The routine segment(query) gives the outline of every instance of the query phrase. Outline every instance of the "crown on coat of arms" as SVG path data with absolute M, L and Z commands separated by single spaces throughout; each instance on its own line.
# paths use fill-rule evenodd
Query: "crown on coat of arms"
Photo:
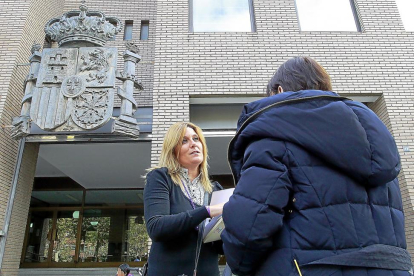
M 54 41 L 58 42 L 59 46 L 69 47 L 73 46 L 76 47 L 103 46 L 109 40 L 115 39 L 113 37 L 122 30 L 122 23 L 117 17 L 106 17 L 105 14 L 99 11 L 88 11 L 87 5 L 81 5 L 78 11 L 70 11 L 66 13 L 60 18 L 54 18 L 47 22 L 45 26 L 45 33 Z

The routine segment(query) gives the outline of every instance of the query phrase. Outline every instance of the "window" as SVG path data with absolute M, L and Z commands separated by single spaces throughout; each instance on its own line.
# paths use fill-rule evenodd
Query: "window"
M 347 31 L 356 32 L 360 31 L 360 28 L 353 0 L 296 0 L 296 5 L 300 27 L 301 31 Z
M 132 209 L 86 209 L 83 213 L 80 248 L 79 253 L 79 262 L 132 262 L 136 259 L 143 260 L 146 256 L 148 252 L 148 236 L 144 222 L 142 210 Z
M 149 21 L 141 21 L 141 25 L 140 40 L 148 40 L 149 34 Z
M 195 32 L 250 32 L 255 31 L 252 0 L 190 0 L 190 31 Z
M 124 40 L 131 40 L 132 38 L 133 21 L 132 20 L 129 20 L 125 21 L 124 38 Z
M 62 267 L 73 267 L 79 264 L 83 267 L 105 266 L 104 262 L 121 262 L 128 263 L 132 266 L 140 266 L 144 263 L 138 263 L 137 260 L 144 262 L 148 254 L 148 236 L 144 220 L 143 193 L 143 189 L 91 190 L 79 190 L 67 189 L 71 184 L 74 188 L 74 183 L 62 178 L 59 183 L 66 187 L 61 190 L 50 190 L 50 181 L 42 179 L 35 181 L 35 188 L 44 188 L 32 191 L 32 197 L 29 214 L 29 218 L 24 245 L 25 250 L 22 255 L 22 267 L 47 267 L 55 263 Z
M 396 1 L 404 27 L 406 31 L 414 31 L 414 19 L 413 15 L 414 7 L 414 1 L 412 0 L 396 0 Z

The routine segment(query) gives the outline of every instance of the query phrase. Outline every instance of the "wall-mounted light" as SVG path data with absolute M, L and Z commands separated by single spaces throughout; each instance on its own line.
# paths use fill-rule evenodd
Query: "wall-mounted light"
M 78 219 L 79 217 L 79 211 L 74 211 L 72 216 L 74 219 Z
M 55 136 L 41 136 L 41 139 L 44 140 L 56 140 L 57 137 Z

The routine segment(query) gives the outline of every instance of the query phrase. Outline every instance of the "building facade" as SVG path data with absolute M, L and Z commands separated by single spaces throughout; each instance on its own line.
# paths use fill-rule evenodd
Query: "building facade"
M 291 57 L 303 55 L 313 57 L 325 67 L 331 76 L 334 91 L 364 103 L 379 115 L 394 136 L 401 155 L 402 169 L 399 177 L 406 218 L 406 231 L 409 252 L 414 254 L 414 126 L 414 31 L 404 19 L 406 11 L 401 0 L 336 0 L 337 6 L 344 5 L 339 11 L 332 7 L 319 8 L 322 14 L 309 14 L 310 8 L 301 0 L 180 0 L 86 1 L 89 10 L 98 10 L 120 19 L 126 27 L 105 46 L 118 48 L 118 53 L 125 51 L 125 40 L 131 40 L 139 46 L 141 59 L 135 71 L 145 88 L 134 95 L 138 108 L 136 116 L 142 130 L 138 139 L 121 139 L 110 134 L 71 138 L 58 137 L 39 131 L 19 142 L 10 138 L 12 117 L 19 116 L 33 40 L 45 48 L 58 46 L 45 38 L 44 27 L 49 20 L 71 10 L 77 10 L 81 2 L 76 0 L 28 1 L 3 1 L 0 10 L 0 75 L 2 79 L 0 86 L 0 228 L 0 254 L 1 274 L 7 276 L 44 274 L 45 269 L 77 274 L 85 268 L 90 273 L 110 274 L 115 270 L 108 270 L 123 262 L 141 265 L 147 249 L 137 246 L 146 242 L 131 239 L 141 230 L 143 176 L 146 168 L 156 165 L 165 131 L 173 122 L 190 120 L 201 126 L 205 132 L 210 154 L 211 177 L 230 187 L 232 182 L 226 158 L 227 145 L 235 131 L 237 117 L 244 103 L 263 97 L 267 82 L 279 65 Z M 117 69 L 122 69 L 122 59 L 119 53 Z M 310 24 L 324 18 L 322 26 Z M 347 21 L 347 27 L 337 24 Z M 122 105 L 118 99 L 114 107 Z

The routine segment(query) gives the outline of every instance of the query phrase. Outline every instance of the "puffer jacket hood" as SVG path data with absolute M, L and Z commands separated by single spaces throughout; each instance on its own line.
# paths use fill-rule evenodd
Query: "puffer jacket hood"
M 371 110 L 362 104 L 339 96 L 335 92 L 310 90 L 295 92 L 286 92 L 250 103 L 245 106 L 238 123 L 238 131 L 229 146 L 228 158 L 236 184 L 240 176 L 244 150 L 251 141 L 268 138 L 293 143 L 318 156 L 327 163 L 358 181 L 361 185 L 376 186 L 383 185 L 397 177 L 400 169 L 399 155 L 394 141 L 389 131 Z

